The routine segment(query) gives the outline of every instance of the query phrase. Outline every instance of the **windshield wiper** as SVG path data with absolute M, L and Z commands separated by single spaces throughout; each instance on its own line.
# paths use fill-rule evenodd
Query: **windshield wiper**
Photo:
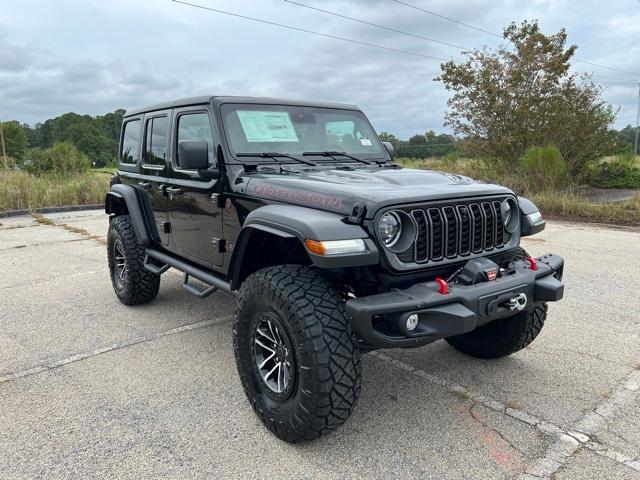
M 339 160 L 335 156 L 343 156 L 361 163 L 369 165 L 372 165 L 372 163 L 366 160 L 355 157 L 348 154 L 344 152 L 334 151 L 320 151 L 318 152 L 305 152 L 301 155 L 306 156 L 316 156 L 329 157 L 337 161 Z
M 307 165 L 314 166 L 318 165 L 314 162 L 285 153 L 271 152 L 260 152 L 258 153 L 238 153 L 234 156 L 239 157 L 248 157 L 271 158 L 276 159 L 281 157 L 284 158 L 288 158 Z

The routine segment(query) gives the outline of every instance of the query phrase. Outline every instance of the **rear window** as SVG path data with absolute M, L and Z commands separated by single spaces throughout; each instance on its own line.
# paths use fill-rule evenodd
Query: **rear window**
M 145 163 L 152 165 L 164 166 L 167 154 L 168 136 L 167 138 L 168 122 L 167 116 L 151 118 L 147 122 L 145 148 Z
M 122 143 L 120 155 L 120 161 L 123 163 L 135 164 L 139 161 L 140 153 L 141 124 L 140 120 L 131 120 L 124 124 Z

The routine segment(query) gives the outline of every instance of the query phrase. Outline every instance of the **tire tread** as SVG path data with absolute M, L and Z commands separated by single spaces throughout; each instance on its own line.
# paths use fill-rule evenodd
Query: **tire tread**
M 107 245 L 108 251 L 110 273 L 113 281 L 113 244 L 116 238 L 120 239 L 124 252 L 126 265 L 125 284 L 123 290 L 118 290 L 114 284 L 114 289 L 121 302 L 126 305 L 139 305 L 148 303 L 155 299 L 159 290 L 160 276 L 151 272 L 144 267 L 144 261 L 146 254 L 145 248 L 139 245 L 132 222 L 128 214 L 111 218 L 109 228 Z
M 335 289 L 316 271 L 304 266 L 285 265 L 266 268 L 255 273 L 245 280 L 238 294 L 234 324 L 234 351 L 244 390 L 255 412 L 265 425 L 279 437 L 289 442 L 312 440 L 337 429 L 348 419 L 355 406 L 360 390 L 361 359 L 344 310 L 344 301 Z M 238 339 L 239 322 L 243 321 L 242 312 L 254 295 L 266 293 L 283 302 L 293 314 L 285 319 L 296 335 L 296 329 L 306 341 L 298 347 L 298 355 L 305 358 L 300 362 L 311 377 L 311 388 L 301 392 L 298 411 L 288 419 L 276 419 L 251 392 L 247 385 L 249 372 L 244 371 Z

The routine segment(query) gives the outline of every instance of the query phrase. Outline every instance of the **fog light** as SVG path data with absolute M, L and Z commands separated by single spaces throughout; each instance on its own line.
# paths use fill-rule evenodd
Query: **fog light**
M 418 325 L 419 321 L 419 317 L 417 313 L 413 313 L 409 315 L 408 314 L 405 325 L 407 331 L 412 331 L 416 329 Z

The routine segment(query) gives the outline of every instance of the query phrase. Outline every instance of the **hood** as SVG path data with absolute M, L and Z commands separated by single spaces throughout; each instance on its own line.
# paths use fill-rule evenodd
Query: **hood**
M 386 206 L 499 194 L 512 194 L 511 190 L 501 186 L 482 183 L 461 175 L 426 170 L 410 169 L 399 169 L 372 167 L 352 170 L 330 169 L 319 169 L 281 173 L 260 172 L 246 176 L 241 188 L 241 193 L 266 200 L 309 207 L 348 215 L 352 212 L 355 203 L 365 205 L 367 218 L 372 218 L 377 210 Z

